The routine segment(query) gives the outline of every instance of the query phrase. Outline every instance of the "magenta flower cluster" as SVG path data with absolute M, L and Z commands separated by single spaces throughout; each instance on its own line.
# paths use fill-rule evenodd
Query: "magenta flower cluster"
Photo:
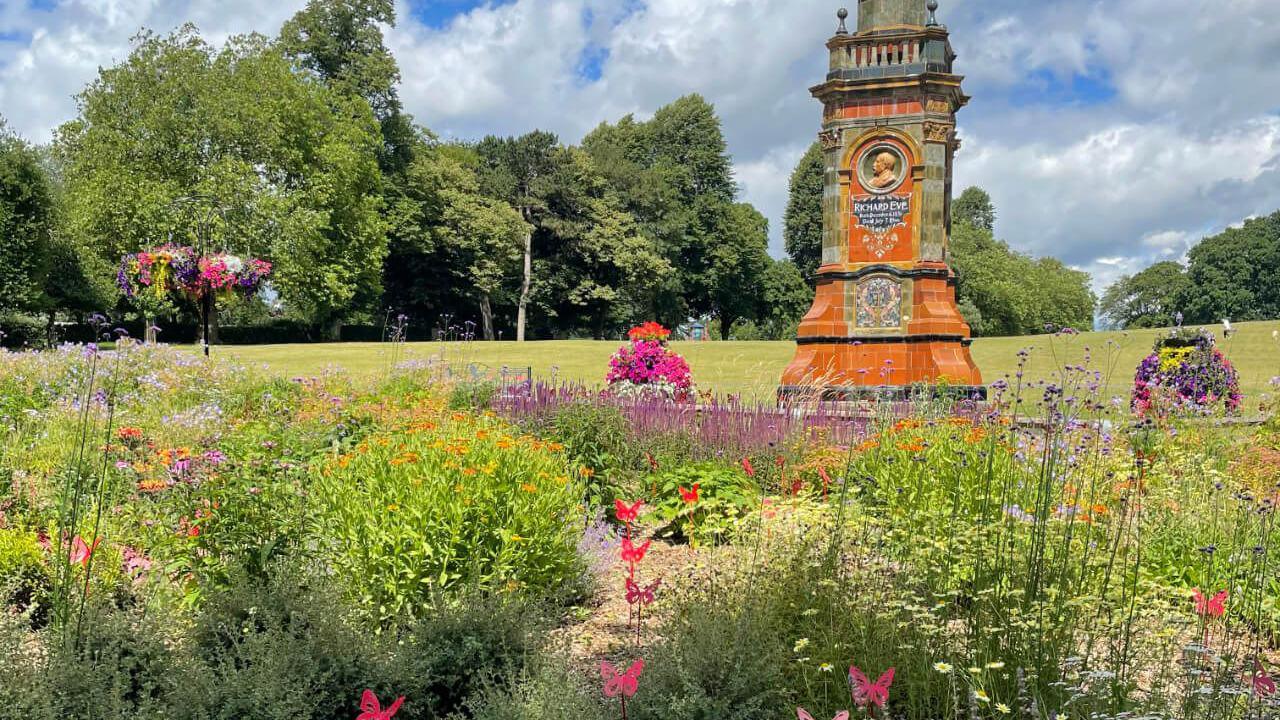
M 637 337 L 621 348 L 611 357 L 606 381 L 611 385 L 624 382 L 639 386 L 664 384 L 681 393 L 687 393 L 693 389 L 693 382 L 689 367 L 684 358 L 670 349 L 662 340 Z
M 1141 362 L 1136 373 L 1131 399 L 1132 409 L 1139 415 L 1147 415 L 1156 401 L 1154 393 L 1161 388 L 1168 389 L 1178 410 L 1202 413 L 1221 402 L 1229 413 L 1240 409 L 1243 399 L 1236 369 L 1215 345 L 1214 338 L 1208 333 L 1202 331 L 1190 336 L 1184 332 L 1171 340 L 1159 340 L 1154 351 Z M 1179 347 L 1190 348 L 1182 354 L 1170 349 Z

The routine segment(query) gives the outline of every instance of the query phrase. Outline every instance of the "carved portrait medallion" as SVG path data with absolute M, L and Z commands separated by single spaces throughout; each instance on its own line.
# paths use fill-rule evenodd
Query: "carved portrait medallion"
M 910 171 L 902 151 L 895 145 L 888 143 L 872 143 L 863 150 L 856 163 L 858 178 L 863 187 L 873 194 L 888 194 L 900 187 Z

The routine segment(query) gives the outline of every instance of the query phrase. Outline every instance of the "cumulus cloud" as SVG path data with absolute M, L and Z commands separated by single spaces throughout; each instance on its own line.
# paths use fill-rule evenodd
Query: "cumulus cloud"
M 1280 60 L 1280 4 L 1272 0 L 943 0 L 939 18 L 950 27 L 972 103 L 959 116 L 965 147 L 957 159 L 957 185 L 979 184 L 991 192 L 999 211 L 998 233 L 1021 251 L 1053 256 L 1094 273 L 1096 286 L 1160 259 L 1178 259 L 1200 238 L 1247 217 L 1280 209 L 1280 74 L 1272 71 Z M 744 196 L 769 216 L 775 251 L 779 250 L 789 171 L 819 130 L 820 107 L 807 91 L 826 74 L 824 42 L 835 28 L 835 2 L 767 0 L 465 0 L 453 18 L 428 25 L 413 17 L 427 0 L 398 0 L 400 25 L 387 35 L 403 71 L 402 98 L 419 122 L 452 139 L 550 129 L 573 143 L 597 124 L 631 113 L 646 119 L 660 106 L 690 91 L 703 94 L 718 107 Z M 143 25 L 164 32 L 191 19 L 214 41 L 248 30 L 272 34 L 305 0 L 264 3 L 240 0 L 13 0 L 0 4 L 0 109 L 21 132 L 38 141 L 75 112 L 71 97 L 103 66 L 126 56 L 130 37 Z

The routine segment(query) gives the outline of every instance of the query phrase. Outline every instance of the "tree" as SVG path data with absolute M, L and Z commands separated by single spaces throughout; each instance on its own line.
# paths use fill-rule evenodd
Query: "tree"
M 44 290 L 46 278 L 53 268 L 54 200 L 51 188 L 36 152 L 7 130 L 4 121 L 0 118 L 0 311 L 28 311 L 36 309 L 45 302 Z
M 705 302 L 705 311 L 720 321 L 722 339 L 729 339 L 733 324 L 740 319 L 754 319 L 762 314 L 758 294 L 764 276 L 772 262 L 767 253 L 768 235 L 768 220 L 752 206 L 745 203 L 727 204 L 712 201 L 704 214 L 706 237 L 702 244 L 707 248 L 701 280 L 695 287 L 701 291 L 701 296 L 694 296 L 691 303 L 696 310 Z
M 337 92 L 362 98 L 367 102 L 380 125 L 383 142 L 378 154 L 380 166 L 386 174 L 403 173 L 412 161 L 417 134 L 409 116 L 404 113 L 397 89 L 401 77 L 397 62 L 385 44 L 381 25 L 395 27 L 396 17 L 393 0 L 309 0 L 307 5 L 282 26 L 278 43 L 285 57 L 312 73 Z
M 1186 281 L 1177 294 L 1175 302 L 1189 323 L 1215 323 L 1224 318 L 1240 321 L 1280 318 L 1280 211 L 1269 216 L 1247 220 L 1242 226 L 1228 229 L 1217 235 L 1204 239 L 1188 252 Z
M 995 238 L 989 230 L 974 225 L 966 219 L 954 223 L 951 239 L 951 263 L 958 277 L 958 299 L 962 313 L 975 334 L 993 336 L 1025 335 L 1043 332 L 1048 325 L 1086 330 L 1091 328 L 1095 302 L 1087 273 L 1069 268 L 1054 258 L 1035 259 L 1013 251 L 1007 244 Z M 979 216 L 994 217 L 994 211 Z
M 380 292 L 380 271 L 386 245 L 377 161 L 378 127 L 367 105 L 297 75 L 288 61 L 259 36 L 232 38 L 221 51 L 214 51 L 189 25 L 168 36 L 142 34 L 125 62 L 104 70 L 77 98 L 80 116 L 58 130 L 57 150 L 65 175 L 68 229 L 74 242 L 96 249 L 102 261 L 113 266 L 121 255 L 171 240 L 184 243 L 206 242 L 210 248 L 265 256 L 275 264 L 271 280 L 292 314 L 336 333 L 341 321 L 375 302 Z M 213 219 L 205 237 L 194 237 L 193 229 L 201 217 Z
M 1122 277 L 1107 288 L 1101 300 L 1099 308 L 1100 314 L 1120 328 L 1134 328 L 1167 327 L 1175 324 L 1175 315 L 1178 311 L 1178 301 L 1188 283 L 1184 268 L 1180 263 L 1173 261 L 1164 261 L 1155 264 L 1136 274 Z
M 799 323 L 812 304 L 813 292 L 797 265 L 792 260 L 770 260 L 760 279 L 760 306 L 757 320 L 764 339 L 775 340 L 794 339 Z
M 528 226 L 523 241 L 523 269 L 521 286 L 517 306 L 517 342 L 525 341 L 528 306 L 533 287 L 534 230 L 543 226 L 547 217 L 547 199 L 554 185 L 554 175 L 568 160 L 568 151 L 562 147 L 554 134 L 541 131 L 534 131 L 518 138 L 487 137 L 478 144 L 477 151 L 483 160 L 481 167 L 481 184 L 490 196 L 503 200 L 514 206 Z
M 994 226 L 996 218 L 996 212 L 989 194 L 984 190 L 976 186 L 967 188 L 952 204 L 952 218 L 954 224 L 964 223 L 972 227 L 994 233 Z
M 802 274 L 812 282 L 816 271 L 821 263 L 823 235 L 823 204 L 825 165 L 825 157 L 820 143 L 815 142 L 801 158 L 790 177 L 788 202 L 784 218 L 784 245 L 788 255 Z
M 435 249 L 433 256 L 441 267 L 448 268 L 455 280 L 460 280 L 464 294 L 474 299 L 479 306 L 483 336 L 487 341 L 495 338 L 492 299 L 515 274 L 522 256 L 523 240 L 530 230 L 518 212 L 505 203 L 482 195 L 475 169 L 480 160 L 473 151 L 457 146 L 438 146 L 418 150 L 408 173 L 408 186 L 419 200 L 424 213 L 417 220 L 418 226 L 431 229 L 433 242 L 420 250 L 425 252 Z M 389 259 L 396 264 L 405 260 L 400 252 Z

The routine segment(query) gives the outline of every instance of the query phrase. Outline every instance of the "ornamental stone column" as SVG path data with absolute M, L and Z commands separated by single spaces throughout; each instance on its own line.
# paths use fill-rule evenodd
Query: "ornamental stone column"
M 826 160 L 823 206 L 823 251 L 814 304 L 799 326 L 796 357 L 784 373 L 778 396 L 847 400 L 863 397 L 902 397 L 919 384 L 944 385 L 957 395 L 985 397 L 981 376 L 970 355 L 970 330 L 957 309 L 955 275 L 948 265 L 952 167 L 960 143 L 955 133 L 955 113 L 969 101 L 952 66 L 955 58 L 946 28 L 936 22 L 937 0 L 859 0 L 856 33 L 847 31 L 847 10 L 839 11 L 840 26 L 827 44 L 831 65 L 825 82 L 810 91 L 824 106 L 821 140 Z

